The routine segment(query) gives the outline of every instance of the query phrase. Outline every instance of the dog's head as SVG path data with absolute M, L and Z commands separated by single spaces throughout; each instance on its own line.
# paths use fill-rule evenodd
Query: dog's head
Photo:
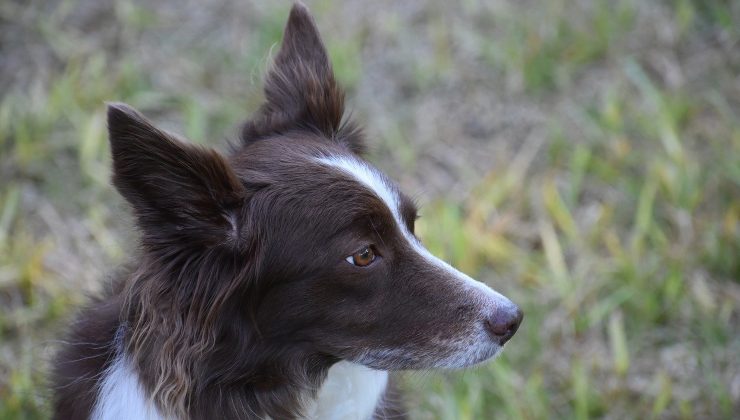
M 265 81 L 266 102 L 243 127 L 241 142 L 227 158 L 215 151 L 187 143 L 155 127 L 140 114 L 123 104 L 110 104 L 108 113 L 115 186 L 135 209 L 147 261 L 169 274 L 140 279 L 135 293 L 154 310 L 172 312 L 156 318 L 181 317 L 185 328 L 210 337 L 214 348 L 227 341 L 234 355 L 252 345 L 233 337 L 248 329 L 263 343 L 271 343 L 275 348 L 296 347 L 337 360 L 344 359 L 381 369 L 458 368 L 481 362 L 497 354 L 518 328 L 523 314 L 510 300 L 445 263 L 426 250 L 413 231 L 417 213 L 414 203 L 388 178 L 362 158 L 362 133 L 344 118 L 343 94 L 335 81 L 329 59 L 312 18 L 301 4 L 292 9 L 280 50 Z

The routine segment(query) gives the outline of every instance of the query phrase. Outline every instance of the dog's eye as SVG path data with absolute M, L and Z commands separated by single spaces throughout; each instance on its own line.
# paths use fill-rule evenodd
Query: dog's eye
M 366 246 L 346 258 L 346 261 L 356 266 L 364 267 L 370 265 L 376 258 L 376 256 L 372 246 Z

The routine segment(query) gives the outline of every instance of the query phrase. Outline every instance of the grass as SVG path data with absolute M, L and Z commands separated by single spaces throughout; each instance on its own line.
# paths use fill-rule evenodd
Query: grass
M 534 12 L 525 5 L 467 1 L 455 8 L 437 0 L 420 9 L 399 5 L 369 12 L 360 4 L 323 0 L 314 5 L 340 80 L 348 86 L 350 103 L 371 133 L 372 159 L 411 192 L 426 189 L 418 232 L 432 251 L 515 299 L 527 314 L 521 329 L 498 361 L 461 372 L 406 374 L 404 381 L 413 419 L 554 418 L 731 418 L 740 408 L 740 131 L 737 82 L 740 8 L 730 1 L 622 2 L 550 2 Z M 103 101 L 125 100 L 194 141 L 222 145 L 237 122 L 260 103 L 259 80 L 269 50 L 278 40 L 288 6 L 236 5 L 227 0 L 204 7 L 198 17 L 180 17 L 170 5 L 149 9 L 131 1 L 95 9 L 85 0 L 73 0 L 53 5 L 3 3 L 0 18 L 17 45 L 1 44 L 5 61 L 0 67 L 0 300 L 0 419 L 46 418 L 49 414 L 46 364 L 73 309 L 98 288 L 109 266 L 124 261 L 133 239 L 125 208 L 110 186 Z M 24 51 L 41 51 L 45 68 L 17 72 L 30 58 Z

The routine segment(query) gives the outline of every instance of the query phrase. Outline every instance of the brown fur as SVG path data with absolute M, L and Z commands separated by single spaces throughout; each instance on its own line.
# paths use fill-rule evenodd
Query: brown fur
M 253 228 L 234 222 L 247 210 L 238 206 L 250 195 L 225 158 L 215 151 L 188 144 L 150 124 L 142 115 L 122 103 L 109 106 L 108 121 L 113 159 L 114 185 L 133 207 L 141 233 L 142 253 L 139 267 L 116 283 L 116 287 L 84 311 L 69 336 L 74 341 L 59 354 L 55 375 L 57 398 L 55 418 L 84 418 L 92 411 L 98 379 L 118 350 L 113 347 L 116 333 L 123 332 L 126 354 L 134 355 L 145 386 L 165 412 L 185 418 L 236 418 L 252 411 L 251 405 L 263 407 L 261 412 L 276 418 L 293 418 L 301 407 L 296 398 L 302 391 L 315 392 L 318 383 L 336 358 L 325 356 L 305 357 L 300 349 L 259 347 L 259 331 L 246 326 L 254 324 L 254 314 L 240 310 L 259 300 L 257 294 L 245 291 L 258 274 L 259 236 L 243 234 Z M 244 144 L 292 131 L 306 130 L 326 136 L 358 153 L 363 149 L 360 129 L 351 122 L 343 121 L 344 95 L 334 78 L 323 44 L 308 10 L 298 3 L 291 12 L 282 46 L 265 81 L 266 102 L 244 126 L 241 138 Z M 247 341 L 261 360 L 249 360 L 249 364 L 264 366 L 258 370 L 240 368 L 237 356 L 222 354 L 227 349 L 242 348 Z M 222 317 L 233 316 L 231 325 L 217 324 Z M 286 376 L 284 370 L 291 370 L 295 373 Z M 216 393 L 205 398 L 212 388 Z
M 389 180 L 385 183 L 400 196 L 401 227 L 383 201 L 357 181 L 316 161 L 323 156 L 343 156 L 357 160 L 364 144 L 358 126 L 344 120 L 343 94 L 336 83 L 315 23 L 303 5 L 293 6 L 282 46 L 265 81 L 266 102 L 243 127 L 241 140 L 229 156 L 187 143 L 153 126 L 138 112 L 123 104 L 109 104 L 108 123 L 113 161 L 113 184 L 132 207 L 141 235 L 141 249 L 134 268 L 114 282 L 104 296 L 83 310 L 55 364 L 55 419 L 88 418 L 94 406 L 101 378 L 115 357 L 128 356 L 145 391 L 162 413 L 183 419 L 256 418 L 292 419 L 302 415 L 304 400 L 315 396 L 331 365 L 343 359 L 383 370 L 425 369 L 457 354 L 459 348 L 439 344 L 459 342 L 472 329 L 496 320 L 505 332 L 492 332 L 491 339 L 502 345 L 514 332 L 522 316 L 513 303 L 508 312 L 484 313 L 461 284 L 416 252 L 402 234 L 401 228 L 413 233 L 416 208 Z M 347 263 L 343 258 L 372 243 L 379 261 L 363 269 Z M 403 415 L 392 383 L 375 417 L 399 418 Z M 395 356 L 373 357 L 387 347 L 404 351 Z
M 265 80 L 265 93 L 266 101 L 250 121 L 244 124 L 242 131 L 242 140 L 248 142 L 297 130 L 308 130 L 340 143 L 346 144 L 354 153 L 360 154 L 364 152 L 364 144 L 359 126 L 348 120 L 343 121 L 344 115 L 344 92 L 337 84 L 324 46 L 313 19 L 305 6 L 297 3 L 292 10 L 285 29 L 281 48 Z

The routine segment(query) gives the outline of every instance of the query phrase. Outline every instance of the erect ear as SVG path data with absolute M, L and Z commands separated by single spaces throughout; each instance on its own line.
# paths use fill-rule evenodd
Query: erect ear
M 264 88 L 266 101 L 242 130 L 242 139 L 246 143 L 256 139 L 297 129 L 311 130 L 333 140 L 345 143 L 358 154 L 363 149 L 360 130 L 353 124 L 342 121 L 344 112 L 344 93 L 337 83 L 325 48 L 315 23 L 307 7 L 298 1 L 292 8 L 285 28 L 281 47 L 265 79 Z
M 209 246 L 237 241 L 239 227 L 236 215 L 245 198 L 245 188 L 223 157 L 216 151 L 183 142 L 166 132 L 156 128 L 134 109 L 125 104 L 113 103 L 108 105 L 108 125 L 113 164 L 113 183 L 120 193 L 133 207 L 143 234 L 144 245 L 152 247 L 177 245 L 184 246 Z

